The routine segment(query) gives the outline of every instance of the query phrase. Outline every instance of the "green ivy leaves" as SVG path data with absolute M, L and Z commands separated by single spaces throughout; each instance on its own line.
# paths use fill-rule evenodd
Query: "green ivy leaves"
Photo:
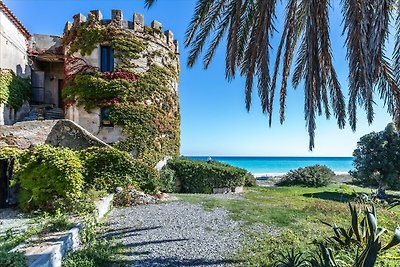
M 6 70 L 0 70 L 0 103 L 3 103 L 12 108 L 18 109 L 23 104 L 24 100 L 28 100 L 31 92 L 31 84 L 29 78 L 22 78 L 16 75 L 12 71 Z

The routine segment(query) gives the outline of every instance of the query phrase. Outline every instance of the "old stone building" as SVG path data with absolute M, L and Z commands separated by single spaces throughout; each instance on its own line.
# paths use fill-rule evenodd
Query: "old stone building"
M 178 44 L 171 31 L 163 31 L 161 23 L 154 21 L 149 25 L 145 25 L 143 14 L 133 13 L 130 19 L 125 19 L 121 10 L 112 10 L 109 19 L 105 19 L 99 10 L 92 11 L 86 16 L 78 14 L 73 17 L 73 22 L 66 22 L 63 36 L 55 36 L 39 34 L 31 34 L 4 4 L 0 1 L 0 125 L 10 125 L 23 120 L 69 119 L 80 125 L 94 136 L 109 144 L 113 144 L 137 157 L 156 163 L 165 157 L 179 154 L 179 98 L 178 93 L 179 71 L 179 53 Z M 1 72 L 8 72 L 21 77 L 30 77 L 31 87 L 29 94 L 29 104 L 25 101 L 16 108 L 9 107 L 9 103 L 1 98 Z
M 0 3 L 0 70 L 8 70 L 18 75 L 25 77 L 30 76 L 30 68 L 28 62 L 29 61 L 28 52 L 29 47 L 28 43 L 31 37 L 29 32 L 9 9 L 5 5 L 1 0 Z M 4 98 L 0 92 L 0 125 L 11 124 L 22 117 L 23 114 L 20 113 L 16 110 L 1 101 Z

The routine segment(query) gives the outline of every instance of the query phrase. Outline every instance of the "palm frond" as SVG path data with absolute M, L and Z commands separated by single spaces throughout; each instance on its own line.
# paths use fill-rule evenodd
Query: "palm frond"
M 371 0 L 362 2 L 351 0 L 343 0 L 344 28 L 344 33 L 346 33 L 347 56 L 349 63 L 349 111 L 350 125 L 354 132 L 356 129 L 357 115 L 356 117 L 357 102 L 366 109 L 368 123 L 372 123 L 374 116 L 374 102 L 373 97 L 374 89 L 385 83 L 391 83 L 391 81 L 383 81 L 381 80 L 391 76 L 380 72 L 386 69 L 381 67 L 385 60 L 384 57 L 385 44 L 389 32 L 390 12 L 395 0 L 381 0 L 383 1 Z
M 315 0 L 309 1 L 303 0 L 297 9 L 299 25 L 303 26 L 302 40 L 297 55 L 296 64 L 292 82 L 295 88 L 298 86 L 301 80 L 304 80 L 304 94 L 305 96 L 304 109 L 305 120 L 309 135 L 309 148 L 311 151 L 314 147 L 314 141 L 316 125 L 316 115 L 322 115 L 323 111 L 328 119 L 330 116 L 330 110 L 328 98 L 328 89 L 329 89 L 332 107 L 340 128 L 343 128 L 345 124 L 345 111 L 344 97 L 341 91 L 340 85 L 332 62 L 332 56 L 331 45 L 329 35 L 329 17 L 328 12 L 329 4 L 329 0 L 323 0 L 319 1 Z
M 145 7 L 148 8 L 152 7 L 157 0 L 145 0 Z

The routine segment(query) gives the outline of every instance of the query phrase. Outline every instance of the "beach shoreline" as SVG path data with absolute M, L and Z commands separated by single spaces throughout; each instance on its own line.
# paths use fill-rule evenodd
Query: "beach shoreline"
M 288 173 L 283 172 L 281 173 L 252 173 L 255 178 L 276 177 L 280 177 L 285 175 Z M 350 173 L 343 171 L 334 171 L 335 175 L 347 175 Z

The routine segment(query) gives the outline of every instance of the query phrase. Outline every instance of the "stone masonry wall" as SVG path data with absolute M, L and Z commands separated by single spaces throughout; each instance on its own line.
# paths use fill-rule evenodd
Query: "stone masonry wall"
M 81 150 L 93 146 L 103 147 L 108 145 L 94 136 L 74 122 L 67 120 L 48 120 L 44 121 L 33 121 L 19 122 L 11 126 L 0 126 L 0 148 L 5 147 L 15 147 L 21 149 L 27 149 L 33 146 L 44 144 L 55 146 L 67 147 L 76 150 Z
M 174 39 L 173 31 L 167 30 L 162 33 L 162 24 L 154 19 L 148 27 L 144 23 L 144 15 L 135 12 L 132 17 L 132 21 L 125 20 L 121 10 L 112 10 L 111 19 L 103 19 L 102 13 L 98 10 L 89 12 L 89 16 L 93 16 L 100 25 L 106 26 L 111 24 L 121 28 L 129 32 L 147 45 L 140 57 L 135 59 L 130 59 L 131 70 L 139 73 L 148 71 L 151 64 L 155 64 L 168 70 L 175 74 L 175 78 L 171 80 L 169 87 L 178 95 L 178 88 L 180 67 L 179 58 L 179 48 L 178 41 Z M 74 121 L 86 129 L 98 138 L 108 143 L 114 143 L 125 138 L 120 127 L 102 127 L 100 121 L 100 112 L 98 108 L 94 109 L 89 112 L 75 104 L 67 108 L 66 113 L 66 118 Z M 96 68 L 100 67 L 100 43 L 90 55 L 83 57 L 77 52 L 72 56 L 82 58 L 89 65 Z M 74 26 L 80 25 L 88 20 L 83 14 L 76 14 L 73 22 L 67 22 L 64 31 L 66 35 Z M 175 113 L 179 113 L 179 103 L 178 99 L 173 110 Z M 120 62 L 115 58 L 115 63 L 116 69 Z M 68 70 L 70 66 L 66 65 Z

